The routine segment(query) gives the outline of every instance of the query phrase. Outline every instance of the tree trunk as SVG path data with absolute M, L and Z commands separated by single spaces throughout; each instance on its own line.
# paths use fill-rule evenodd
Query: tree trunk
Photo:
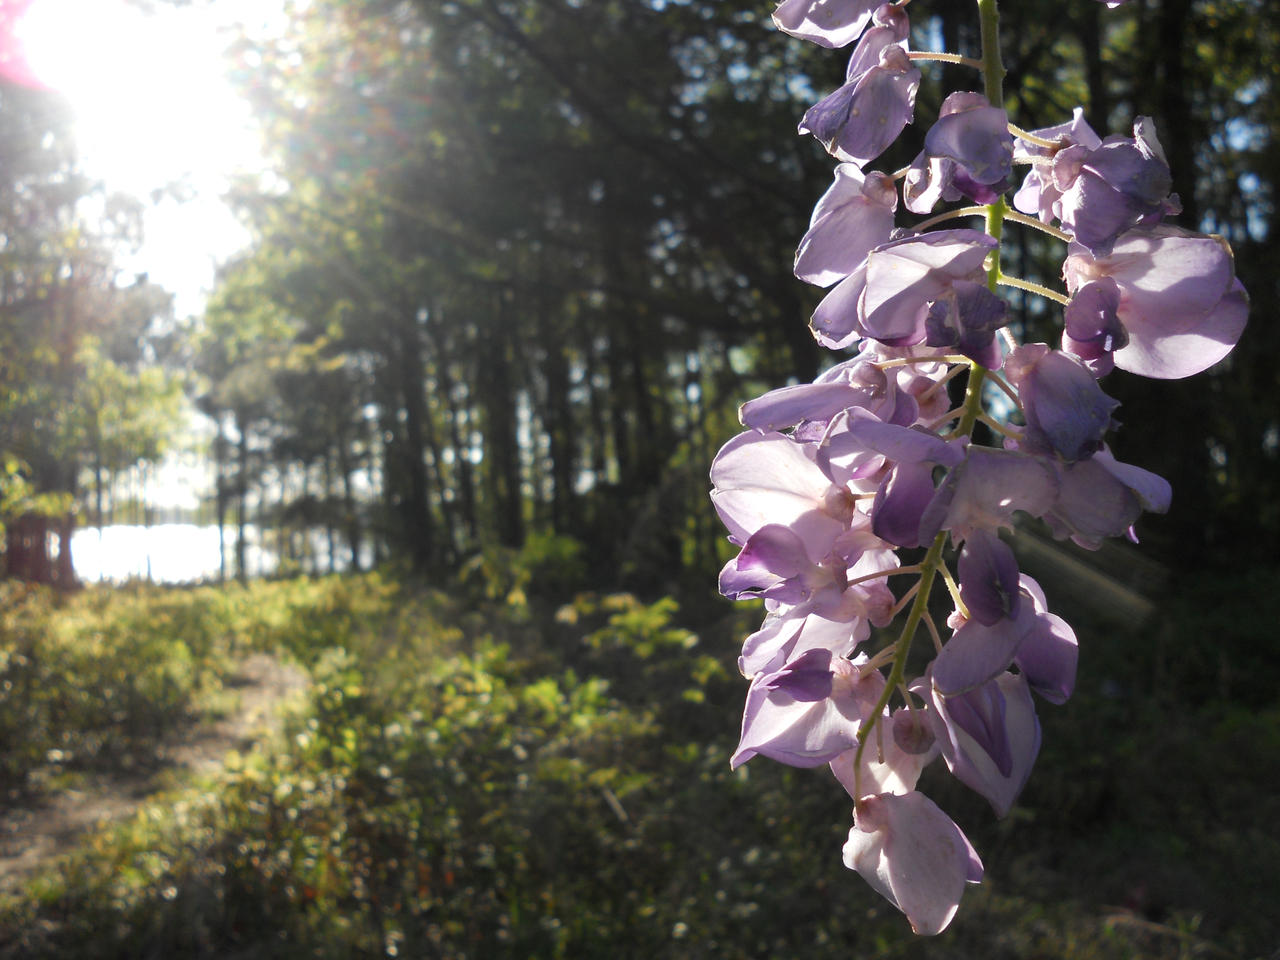
M 351 572 L 358 572 L 362 569 L 361 556 L 362 537 L 360 519 L 355 501 L 352 483 L 353 467 L 348 440 L 344 435 L 337 446 L 338 466 L 342 487 L 343 518 L 351 556 L 350 567 Z
M 557 534 L 566 534 L 576 529 L 574 478 L 576 455 L 570 398 L 569 369 L 564 335 L 553 319 L 545 294 L 540 293 L 537 299 L 537 317 L 538 335 L 545 350 L 542 370 L 545 392 L 545 407 L 544 424 L 548 442 L 551 482 L 551 526 Z M 545 289 L 540 282 L 539 291 Z
M 331 574 L 337 570 L 337 533 L 332 506 L 335 500 L 334 481 L 334 452 L 332 447 L 326 447 L 323 458 L 323 510 L 327 552 L 327 572 Z
M 512 345 L 505 327 L 500 333 L 492 329 L 495 325 L 492 320 L 482 328 L 486 341 L 485 360 L 477 366 L 477 382 L 479 399 L 485 418 L 485 478 L 499 543 L 517 548 L 523 541 L 523 523 L 516 407 L 511 355 Z M 512 298 L 503 298 L 498 310 L 510 309 Z
M 217 428 L 214 440 L 215 480 L 215 514 L 218 533 L 219 555 L 219 582 L 225 582 L 227 578 L 227 560 L 225 538 L 227 505 L 226 470 L 226 440 L 222 415 L 218 415 L 216 419 Z
M 1085 78 L 1089 96 L 1088 118 L 1094 128 L 1106 136 L 1109 130 L 1110 103 L 1107 72 L 1102 59 L 1103 45 L 1102 23 L 1103 9 L 1098 3 L 1088 3 L 1080 6 L 1078 13 L 1077 34 L 1083 54 Z
M 451 447 L 453 451 L 457 477 L 454 485 L 466 539 L 464 546 L 475 543 L 479 536 L 475 497 L 475 480 L 470 459 L 469 438 L 463 436 L 464 417 L 456 397 L 456 385 L 451 367 L 452 357 L 444 327 L 444 313 L 437 303 L 430 310 L 427 321 L 427 332 L 435 353 L 435 371 L 439 386 L 439 395 L 443 397 Z
M 237 515 L 237 535 L 235 549 L 235 562 L 236 578 L 243 583 L 247 581 L 246 556 L 247 503 L 249 458 L 248 441 L 248 419 L 243 410 L 237 409 L 234 414 L 236 430 L 238 434 L 237 447 L 236 503 Z
M 57 530 L 59 541 L 59 546 L 56 567 L 54 571 L 54 581 L 60 590 L 71 590 L 78 586 L 78 582 L 74 569 L 72 549 L 72 539 L 75 525 L 73 513 L 68 512 L 58 522 Z
M 1196 148 L 1204 139 L 1197 130 L 1187 87 L 1186 66 L 1188 43 L 1188 30 L 1191 18 L 1191 0 L 1163 0 L 1158 21 L 1161 76 L 1159 91 L 1159 114 L 1161 121 L 1157 131 L 1167 154 L 1173 178 L 1173 188 L 1182 202 L 1181 222 L 1196 227 L 1201 219 L 1195 189 L 1197 179 Z
M 411 311 L 403 310 L 392 322 L 395 351 L 390 359 L 397 386 L 399 410 L 404 414 L 402 443 L 400 447 L 400 465 L 406 481 L 404 496 L 399 509 L 411 565 L 419 573 L 428 570 L 434 558 L 434 534 L 430 505 L 426 457 L 425 423 L 427 416 L 422 352 L 416 323 Z

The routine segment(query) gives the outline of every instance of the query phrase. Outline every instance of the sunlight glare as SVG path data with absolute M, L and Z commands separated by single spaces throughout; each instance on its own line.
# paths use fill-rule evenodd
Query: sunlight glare
M 248 106 L 230 87 L 222 54 L 223 40 L 213 22 L 189 9 L 168 9 L 149 15 L 118 0 L 34 0 L 17 29 L 33 71 L 44 83 L 66 95 L 74 111 L 78 144 L 88 172 L 105 180 L 111 188 L 143 196 L 177 180 L 219 179 L 257 160 L 260 151 Z
M 126 193 L 151 203 L 145 216 L 143 248 L 120 263 L 123 274 L 144 272 L 176 294 L 179 314 L 200 309 L 217 264 L 247 245 L 248 232 L 222 199 L 236 174 L 262 175 L 266 169 L 260 133 L 250 105 L 229 79 L 230 62 L 225 54 L 235 28 L 254 38 L 277 35 L 288 21 L 282 0 L 226 0 L 142 9 L 123 0 L 1 0 L 32 81 L 62 94 L 73 110 L 75 139 L 82 171 L 112 192 Z

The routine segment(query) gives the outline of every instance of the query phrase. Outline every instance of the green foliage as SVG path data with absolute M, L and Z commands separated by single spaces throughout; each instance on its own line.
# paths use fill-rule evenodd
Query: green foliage
M 472 592 L 476 600 L 502 601 L 513 610 L 519 610 L 532 598 L 557 597 L 581 588 L 588 576 L 581 543 L 570 537 L 541 532 L 530 533 L 520 548 L 490 545 L 483 548 L 460 568 L 460 583 Z
M 24 463 L 8 451 L 0 451 L 0 535 L 5 531 L 4 520 L 26 514 L 33 514 L 45 517 L 56 517 L 64 515 L 71 507 L 71 497 L 65 493 L 41 493 L 34 491 Z
M 630 594 L 619 594 L 598 598 L 589 595 L 577 598 L 573 604 L 560 612 L 556 619 L 566 622 L 576 622 L 580 615 L 608 613 L 607 626 L 589 633 L 584 642 L 594 650 L 612 649 L 629 651 L 641 660 L 650 660 L 657 654 L 673 654 L 682 649 L 689 649 L 697 644 L 697 635 L 670 624 L 671 619 L 678 609 L 676 602 L 669 596 L 647 606 Z
M 1256 956 L 1276 933 L 1269 907 L 1280 886 L 1270 864 L 1279 853 L 1265 828 L 1280 812 L 1261 782 L 1277 754 L 1275 709 L 1180 711 L 1108 692 L 1097 673 L 1068 710 L 1044 710 L 1047 748 L 1022 804 L 1009 820 L 994 825 L 980 799 L 952 785 L 947 801 L 991 863 L 949 932 L 925 946 L 839 862 L 849 805 L 822 773 L 754 761 L 734 773 L 726 761 L 735 739 L 742 682 L 727 669 L 741 623 L 688 630 L 670 598 L 649 604 L 629 594 L 583 594 L 548 617 L 501 594 L 494 602 L 368 575 L 183 591 L 88 592 L 59 605 L 44 591 L 7 599 L 5 629 L 67 656 L 80 644 L 93 653 L 65 666 L 83 689 L 66 702 L 113 681 L 125 659 L 157 711 L 163 684 L 217 683 L 218 661 L 248 650 L 284 650 L 308 668 L 314 682 L 277 743 L 231 762 L 219 779 L 159 799 L 128 823 L 93 838 L 66 864 L 0 904 L 0 958 L 443 956 L 499 958 L 908 957 L 1140 960 L 1200 955 Z M 81 705 L 82 723 L 102 719 Z
M 628 702 L 651 703 L 666 725 L 680 726 L 696 716 L 689 707 L 713 700 L 731 703 L 735 684 L 725 684 L 729 677 L 722 660 L 699 650 L 699 635 L 672 623 L 679 606 L 670 596 L 647 605 L 630 594 L 597 595 L 584 593 L 555 613 L 557 623 L 584 631 L 580 640 L 584 648 L 581 659 L 582 669 L 614 678 L 614 690 Z M 664 690 L 664 696 L 654 698 L 653 690 Z
M 369 621 L 374 612 L 391 625 L 396 617 L 391 601 L 398 590 L 372 575 L 355 582 L 332 579 L 160 592 L 142 587 L 89 589 L 67 597 L 46 588 L 0 583 L 0 789 L 30 786 L 34 774 L 138 762 L 150 754 L 172 725 L 190 719 L 222 686 L 235 658 L 251 650 L 290 650 L 306 663 L 322 652 L 336 629 L 380 629 Z
M 198 596 L 131 591 L 113 594 L 91 590 L 64 601 L 47 588 L 26 588 L 10 582 L 0 589 L 0 788 L 21 787 L 40 769 L 80 769 L 131 760 L 152 750 L 169 725 L 187 716 L 197 698 L 217 688 L 228 667 L 229 650 L 216 613 L 225 606 L 217 594 L 208 590 Z

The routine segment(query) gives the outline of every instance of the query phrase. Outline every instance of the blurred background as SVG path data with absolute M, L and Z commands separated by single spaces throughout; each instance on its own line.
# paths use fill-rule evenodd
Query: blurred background
M 0 902 L 0 956 L 508 956 L 916 956 L 903 920 L 838 863 L 849 806 L 836 784 L 804 771 L 728 769 L 743 688 L 732 663 L 760 610 L 733 608 L 715 594 L 716 572 L 731 553 L 707 497 L 710 459 L 736 430 L 739 403 L 831 365 L 806 328 L 820 292 L 791 276 L 792 255 L 835 162 L 794 128 L 807 106 L 842 82 L 847 55 L 789 39 L 770 25 L 771 3 L 716 0 L 153 0 L 6 0 L 0 4 L 0 522 L 4 529 L 0 739 L 10 803 L 25 810 L 154 753 L 166 725 L 220 710 L 250 649 L 298 667 L 310 685 L 281 745 L 260 747 L 192 798 L 189 818 L 132 826 Z M 1045 751 L 1018 810 L 1001 824 L 959 787 L 930 786 L 988 858 L 989 880 L 932 950 L 962 956 L 1279 956 L 1280 805 L 1267 779 L 1280 760 L 1275 625 L 1280 616 L 1280 338 L 1274 322 L 1280 11 L 1264 0 L 1135 0 L 1114 11 L 1092 0 L 1006 0 L 1001 9 L 1010 119 L 1026 129 L 1063 122 L 1079 104 L 1098 133 L 1130 133 L 1135 116 L 1154 117 L 1189 227 L 1226 237 L 1254 308 L 1239 348 L 1206 375 L 1171 383 L 1113 374 L 1103 386 L 1121 401 L 1115 454 L 1172 481 L 1172 511 L 1139 522 L 1140 541 L 1089 553 L 1021 529 L 1018 556 L 1082 639 L 1080 694 L 1045 718 Z M 977 54 L 977 22 L 970 4 L 915 2 L 912 47 Z M 909 163 L 946 92 L 978 86 L 968 70 L 927 64 L 914 126 L 873 166 L 890 172 Z M 1061 245 L 1009 227 L 1006 263 L 1019 275 L 1060 289 Z M 1013 293 L 1019 336 L 1056 342 L 1058 313 Z

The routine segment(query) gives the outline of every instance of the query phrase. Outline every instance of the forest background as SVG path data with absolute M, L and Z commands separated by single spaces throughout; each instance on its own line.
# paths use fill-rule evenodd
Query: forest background
M 78 166 L 68 119 L 54 94 L 11 83 L 0 85 L 0 517 L 10 578 L 72 586 L 70 551 L 50 548 L 77 523 L 101 521 L 116 475 L 155 467 L 180 439 L 186 402 L 211 422 L 217 524 L 324 531 L 325 549 L 298 561 L 311 573 L 358 567 L 362 556 L 395 571 L 396 591 L 456 584 L 505 625 L 477 631 L 535 630 L 548 662 L 609 678 L 614 697 L 701 640 L 690 669 L 702 680 L 673 683 L 680 743 L 694 744 L 693 730 L 726 755 L 736 735 L 732 692 L 721 693 L 703 654 L 730 669 L 745 622 L 715 595 L 716 572 L 729 553 L 708 500 L 707 467 L 720 444 L 737 432 L 736 405 L 764 390 L 811 379 L 826 362 L 806 329 L 817 294 L 790 273 L 794 249 L 833 162 L 794 126 L 809 103 L 842 81 L 843 58 L 785 37 L 768 24 L 769 6 L 720 0 L 317 0 L 292 6 L 290 30 L 268 43 L 244 38 L 232 51 L 245 95 L 264 125 L 270 172 L 241 181 L 230 197 L 254 238 L 248 251 L 224 266 L 202 316 L 175 317 L 171 296 L 144 276 L 122 279 L 115 254 L 138 240 L 142 202 L 106 195 Z M 1266 917 L 1242 913 L 1280 885 L 1273 859 L 1261 858 L 1252 894 L 1226 881 L 1250 850 L 1276 841 L 1247 832 L 1240 819 L 1275 822 L 1257 767 L 1275 766 L 1277 541 L 1280 538 L 1280 335 L 1272 254 L 1280 164 L 1280 11 L 1264 0 L 1135 0 L 1114 12 L 1096 1 L 1008 0 L 1001 8 L 1010 117 L 1025 128 L 1060 122 L 1081 104 L 1099 131 L 1128 132 L 1134 116 L 1153 116 L 1184 207 L 1179 222 L 1229 239 L 1252 302 L 1250 323 L 1237 350 L 1207 376 L 1171 383 L 1114 375 L 1106 388 L 1122 402 L 1113 448 L 1119 458 L 1169 478 L 1175 492 L 1168 516 L 1143 518 L 1140 545 L 1092 554 L 1052 542 L 1030 524 L 1017 538 L 1023 561 L 1082 635 L 1082 700 L 1057 734 L 1079 753 L 1045 773 L 1058 839 L 1073 818 L 1104 825 L 1118 803 L 1162 809 L 1157 825 L 1129 826 L 1180 864 L 1127 871 L 1091 902 L 1127 904 L 1131 915 L 1171 930 L 1175 946 L 1263 956 L 1280 942 Z M 974 12 L 961 3 L 918 4 L 915 46 L 972 53 L 978 47 Z M 1013 235 L 1015 273 L 1054 287 L 1060 251 L 1040 235 Z M 1015 293 L 1012 308 L 1022 338 L 1056 341 L 1054 314 Z M 968 84 L 962 67 L 928 69 L 916 113 L 929 117 L 948 91 Z M 640 658 L 611 677 L 579 615 Z M 904 167 L 918 151 L 926 124 L 910 128 L 879 166 Z M 310 668 L 338 644 L 273 639 Z M 1199 838 L 1229 834 L 1228 856 L 1172 830 L 1194 815 Z M 1140 770 L 1172 794 L 1135 799 L 1123 782 Z M 1212 906 L 1195 901 L 1193 876 L 1211 876 Z M 274 612 L 290 598 L 239 592 Z M 466 656 L 495 657 L 464 628 Z M 843 878 L 840 904 L 863 895 L 852 877 Z M 244 577 L 243 534 L 227 572 Z M 10 774 L 26 784 L 30 770 L 15 761 Z

